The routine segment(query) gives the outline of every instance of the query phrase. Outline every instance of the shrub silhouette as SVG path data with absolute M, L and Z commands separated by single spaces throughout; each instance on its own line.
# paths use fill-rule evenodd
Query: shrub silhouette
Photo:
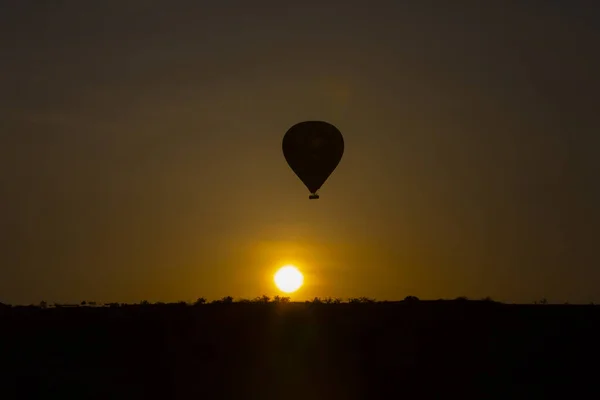
M 234 299 L 230 296 L 226 296 L 218 300 L 213 303 L 222 304 L 232 304 Z
M 289 303 L 290 301 L 290 297 L 275 295 L 272 301 L 274 303 Z
M 375 299 L 367 297 L 360 297 L 360 302 L 363 303 L 375 303 L 376 301 Z
M 206 304 L 207 301 L 206 300 L 204 297 L 201 297 L 197 299 L 194 304 L 195 305 L 197 306 Z
M 269 303 L 271 301 L 270 297 L 266 295 L 262 295 L 262 296 L 257 297 L 251 302 L 256 303 L 266 304 Z
M 349 298 L 348 301 L 349 303 L 354 304 L 376 303 L 376 300 L 372 298 L 366 297 L 362 296 L 364 297 L 353 298 Z

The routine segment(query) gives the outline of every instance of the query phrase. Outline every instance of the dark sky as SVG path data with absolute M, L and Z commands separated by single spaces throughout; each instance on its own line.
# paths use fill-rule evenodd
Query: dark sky
M 368 296 L 396 300 L 410 294 L 424 298 L 491 297 L 504 301 L 529 302 L 546 296 L 550 301 L 600 302 L 600 181 L 600 78 L 600 15 L 597 1 L 251 1 L 0 1 L 0 301 L 10 303 L 95 301 L 188 300 L 225 296 L 244 297 L 276 293 L 270 278 L 277 266 L 294 262 L 306 275 L 306 286 L 292 298 Z M 333 122 L 344 134 L 347 150 L 339 166 L 321 190 L 321 200 L 309 201 L 307 190 L 288 167 L 281 153 L 281 137 L 293 123 L 313 119 Z

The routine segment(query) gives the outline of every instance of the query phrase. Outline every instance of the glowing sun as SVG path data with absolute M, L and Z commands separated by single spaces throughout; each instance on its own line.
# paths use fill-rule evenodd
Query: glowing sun
M 304 281 L 304 278 L 301 272 L 294 266 L 289 265 L 283 267 L 278 270 L 274 276 L 274 281 L 276 286 L 283 292 L 287 293 L 291 293 L 297 291 L 302 285 Z

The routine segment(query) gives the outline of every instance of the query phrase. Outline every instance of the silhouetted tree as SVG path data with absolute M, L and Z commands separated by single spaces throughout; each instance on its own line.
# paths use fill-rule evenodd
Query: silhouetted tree
M 251 303 L 264 304 L 271 302 L 271 298 L 270 297 L 266 295 L 264 295 L 256 297 L 250 301 Z
M 39 306 L 41 309 L 45 309 L 49 306 L 48 305 L 46 301 L 41 301 L 39 305 Z
M 374 303 L 375 301 L 375 299 L 366 297 L 362 296 L 364 297 L 360 297 L 359 300 L 360 303 Z
M 204 297 L 201 297 L 197 299 L 194 304 L 195 305 L 197 306 L 206 304 L 207 301 L 206 300 Z
M 221 303 L 224 304 L 232 304 L 234 299 L 230 296 L 226 296 L 221 299 Z
M 275 303 L 289 303 L 290 301 L 290 297 L 286 297 L 277 295 L 275 297 L 274 295 L 272 302 Z
M 314 304 L 321 304 L 324 302 L 320 299 L 322 298 L 316 297 L 312 300 L 313 305 Z
M 418 297 L 409 295 L 410 296 L 406 296 L 404 299 L 405 302 L 418 302 L 419 300 L 419 298 Z
M 83 301 L 79 304 L 82 306 L 86 306 L 87 304 L 87 302 L 85 301 Z
M 270 297 L 266 295 L 263 295 L 256 299 L 258 300 L 257 302 L 265 304 L 269 303 L 271 300 L 271 298 Z
M 144 306 L 148 306 L 150 304 L 149 301 L 145 300 L 141 301 L 140 305 Z
M 323 299 L 322 302 L 326 304 L 340 304 L 342 301 L 342 299 L 338 298 L 327 297 Z
M 546 305 L 548 302 L 546 298 L 542 298 L 539 302 L 539 304 L 544 305 Z
M 460 296 L 456 298 L 455 301 L 461 302 L 465 302 L 469 300 L 468 299 L 466 296 Z

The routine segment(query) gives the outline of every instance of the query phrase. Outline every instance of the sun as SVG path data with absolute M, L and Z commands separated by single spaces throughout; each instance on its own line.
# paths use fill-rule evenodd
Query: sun
M 283 292 L 287 293 L 291 293 L 297 291 L 303 284 L 304 278 L 301 272 L 294 266 L 289 265 L 283 267 L 278 270 L 274 276 L 274 281 L 276 286 Z

